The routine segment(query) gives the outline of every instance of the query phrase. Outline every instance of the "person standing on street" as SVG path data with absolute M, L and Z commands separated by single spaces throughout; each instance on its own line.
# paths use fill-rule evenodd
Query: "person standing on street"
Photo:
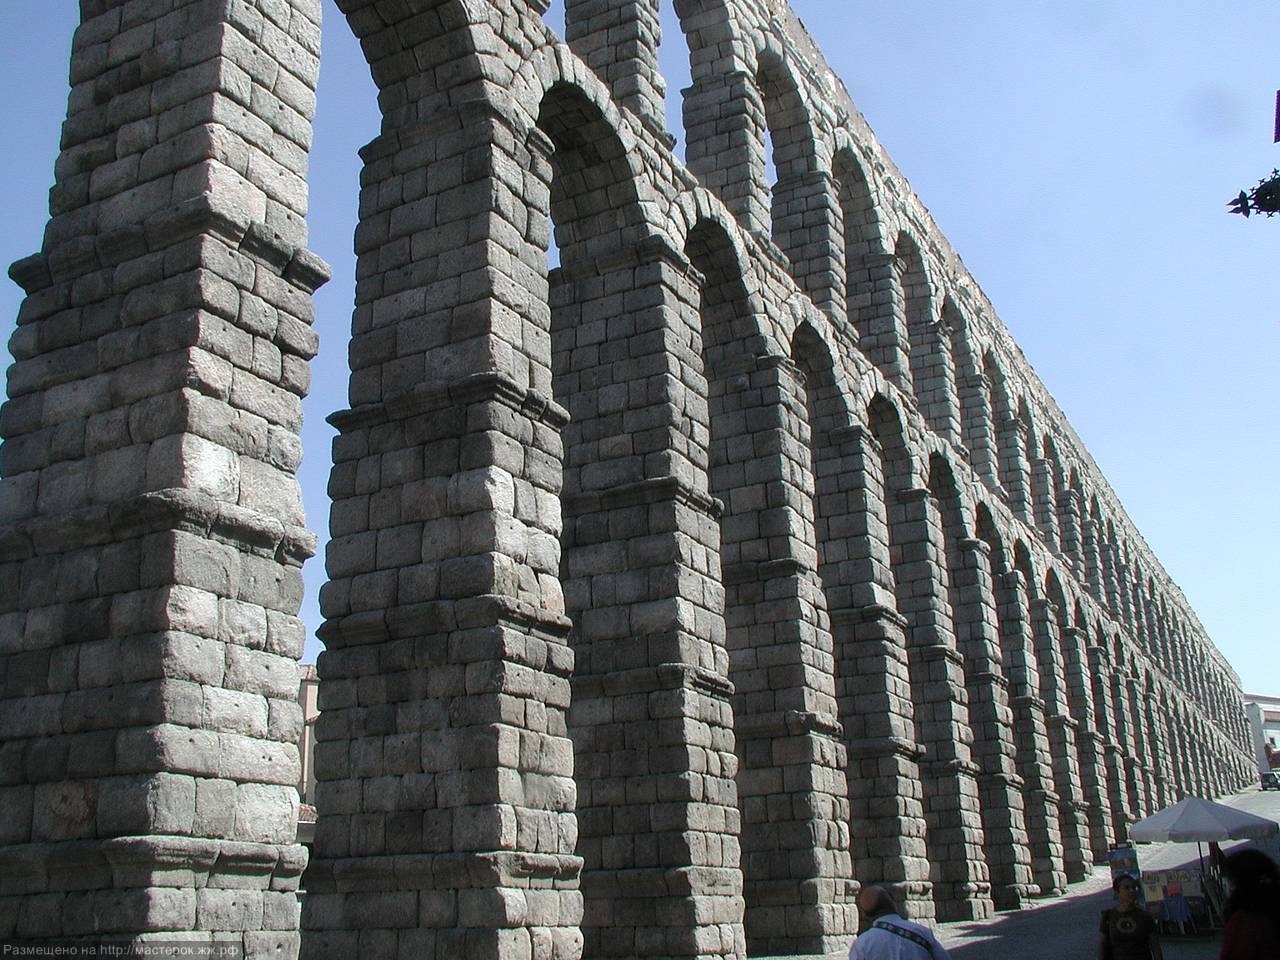
M 1266 854 L 1256 849 L 1246 848 L 1232 853 L 1224 859 L 1223 874 L 1231 883 L 1232 890 L 1226 904 L 1226 922 L 1220 960 L 1280 960 L 1280 870 Z
M 1138 879 L 1123 873 L 1112 882 L 1117 903 L 1115 907 L 1103 911 L 1100 924 L 1098 954 L 1099 960 L 1163 960 L 1156 923 L 1137 902 L 1139 890 Z
M 849 960 L 950 960 L 950 956 L 928 928 L 904 919 L 887 890 L 879 886 L 869 886 L 862 889 L 858 899 L 858 906 L 864 916 L 871 921 L 870 926 L 858 936 L 849 953 Z

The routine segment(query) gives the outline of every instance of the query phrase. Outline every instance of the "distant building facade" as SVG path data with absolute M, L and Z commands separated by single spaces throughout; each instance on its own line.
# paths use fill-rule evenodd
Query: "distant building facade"
M 1280 697 L 1249 693 L 1244 693 L 1245 714 L 1248 719 L 1252 743 L 1259 773 L 1280 767 Z

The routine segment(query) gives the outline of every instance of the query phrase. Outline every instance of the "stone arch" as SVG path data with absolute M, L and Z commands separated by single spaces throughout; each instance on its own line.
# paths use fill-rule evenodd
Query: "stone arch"
M 1173 799 L 1172 769 L 1168 750 L 1167 723 L 1164 705 L 1167 701 L 1161 696 L 1162 692 L 1148 661 L 1144 666 L 1140 679 L 1140 694 L 1144 699 L 1141 711 L 1145 722 L 1148 748 L 1147 760 L 1150 768 L 1153 790 L 1151 798 L 1156 810 L 1171 803 Z
M 1003 668 L 1008 681 L 1015 736 L 1017 770 L 1022 780 L 1023 803 L 1035 882 L 1040 896 L 1063 890 L 1067 882 L 1062 855 L 1062 839 L 1057 795 L 1054 789 L 1044 705 L 1039 695 L 1040 684 L 1031 625 L 1031 592 L 1036 586 L 1025 545 L 1018 541 L 1007 548 L 990 510 L 983 503 L 978 507 L 976 533 L 988 546 L 993 580 L 997 583 L 998 622 Z
M 1007 442 L 1003 445 L 1005 455 L 1002 459 L 1002 471 L 1001 482 L 1008 496 L 1010 508 L 1017 517 L 1029 525 L 1034 526 L 1037 506 L 1036 491 L 1033 485 L 1033 461 L 1038 447 L 1036 429 L 1030 406 L 1025 394 L 1017 397 L 1016 409 L 1006 426 Z
M 1110 804 L 1109 770 L 1106 752 L 1108 733 L 1105 719 L 1099 714 L 1103 707 L 1096 699 L 1092 676 L 1103 668 L 1101 664 L 1092 665 L 1090 650 L 1094 640 L 1083 602 L 1078 597 L 1074 600 L 1070 626 L 1063 631 L 1063 656 L 1066 675 L 1068 711 L 1076 726 L 1076 738 L 1080 767 L 1081 786 L 1085 804 L 1092 863 L 1105 862 L 1114 831 L 1112 810 Z
M 582 933 L 587 951 L 595 956 L 632 955 L 638 942 L 674 943 L 680 936 L 683 897 L 725 897 L 698 884 L 663 899 L 619 879 L 696 866 L 708 875 L 737 876 L 736 852 L 708 842 L 695 823 L 736 816 L 726 697 L 713 682 L 704 702 L 684 701 L 687 719 L 725 730 L 706 794 L 690 787 L 686 761 L 662 750 L 657 715 L 628 713 L 628 698 L 650 686 L 682 688 L 688 683 L 688 660 L 727 672 L 720 593 L 708 589 L 700 611 L 659 613 L 681 579 L 711 582 L 713 569 L 673 546 L 684 534 L 670 526 L 674 510 L 710 517 L 716 508 L 706 493 L 708 434 L 707 389 L 700 379 L 702 324 L 694 278 L 685 259 L 652 234 L 624 139 L 591 97 L 603 89 L 594 77 L 585 87 L 555 78 L 554 61 L 545 61 L 552 78 L 536 110 L 537 129 L 529 132 L 531 182 L 545 191 L 530 203 L 530 232 L 536 234 L 538 213 L 554 222 L 560 265 L 547 276 L 552 395 L 570 414 L 560 433 L 563 450 L 560 577 L 575 663 L 567 728 L 574 747 L 578 826 L 576 852 L 582 859 Z M 682 451 L 688 470 L 664 476 L 650 465 L 653 457 L 673 448 Z M 694 537 L 704 556 L 719 549 L 709 527 Z M 626 791 L 627 779 L 640 775 L 653 785 L 650 791 Z M 637 502 L 653 504 L 646 516 L 635 516 Z M 628 549 L 628 541 L 653 544 L 650 550 Z M 725 914 L 740 938 L 741 918 Z M 621 311 L 624 296 L 636 305 Z M 524 488 L 516 486 L 518 512 Z M 670 378 L 672 367 L 689 374 Z M 547 72 L 529 71 L 545 83 Z
M 758 337 L 753 348 L 761 352 L 777 352 L 781 347 L 769 339 L 763 321 L 768 313 L 760 296 L 761 282 L 741 230 L 736 229 L 728 209 L 711 191 L 699 186 L 681 191 L 669 205 L 659 230 L 673 248 L 687 249 L 691 242 L 696 245 L 700 242 L 692 238 L 696 227 L 704 238 L 716 235 L 717 258 L 722 262 L 719 272 L 734 275 L 736 283 L 740 284 L 745 302 L 744 321 Z
M 766 37 L 756 55 L 756 83 L 762 99 L 766 128 L 773 147 L 773 156 L 765 159 L 773 165 L 779 182 L 802 177 L 816 169 L 816 140 L 805 95 L 795 77 L 785 55 Z
M 787 356 L 757 352 L 766 342 L 758 321 L 743 323 L 749 301 L 726 233 L 704 220 L 690 230 L 685 251 L 700 284 L 699 313 L 703 332 L 698 370 L 707 379 L 710 495 L 725 506 L 718 526 L 729 668 L 735 723 L 746 941 L 751 952 L 786 953 L 826 950 L 851 931 L 854 920 L 849 872 L 844 757 L 837 748 L 834 656 L 826 601 L 819 577 L 814 510 L 814 480 L 803 376 Z M 822 914 L 805 889 L 830 887 L 832 909 Z M 810 718 L 795 730 L 788 717 Z M 814 846 L 815 836 L 827 838 L 824 845 Z
M 1098 499 L 1095 493 L 1089 497 L 1087 513 L 1083 525 L 1082 547 L 1084 556 L 1084 569 L 1086 581 L 1091 594 L 1099 603 L 1109 607 L 1108 597 L 1109 593 L 1105 585 L 1106 576 L 1105 571 L 1110 565 L 1105 553 L 1105 543 Z
M 877 391 L 868 404 L 866 418 L 869 427 L 883 450 L 887 465 L 886 480 L 886 489 L 896 492 L 913 488 L 917 477 L 917 467 L 914 455 L 908 441 L 904 419 L 896 404 L 883 393 Z
M 947 333 L 941 310 L 920 245 L 908 232 L 902 230 L 897 238 L 895 253 L 900 273 L 902 319 L 899 336 L 904 332 L 908 360 L 906 374 L 898 385 L 914 396 L 917 406 L 929 427 L 945 436 L 952 421 L 948 413 L 954 381 Z
M 993 465 L 996 471 L 989 479 L 1012 501 L 1020 478 L 1025 472 L 1025 462 L 1020 434 L 1020 422 L 1016 419 L 1012 398 L 1004 372 L 993 352 L 989 350 L 983 354 L 983 371 L 988 392 L 988 406 L 992 418 L 991 433 L 994 438 L 996 461 Z
M 842 129 L 836 131 L 836 144 L 832 161 L 832 172 L 837 181 L 844 232 L 844 245 L 847 261 L 851 268 L 864 264 L 871 258 L 881 257 L 889 254 L 882 214 L 876 202 L 865 156 L 857 144 Z M 856 287 L 851 280 L 849 287 L 851 291 Z
M 952 716 L 974 731 L 968 766 L 957 756 L 955 777 L 962 788 L 970 785 L 963 775 L 972 776 L 977 796 L 978 824 L 963 824 L 963 803 L 959 814 L 950 815 L 961 823 L 945 825 L 954 831 L 958 826 L 979 838 L 993 905 L 1006 908 L 1022 903 L 1031 890 L 1030 854 L 1026 847 L 1021 816 L 1021 799 L 1011 787 L 1015 774 L 1013 735 L 1008 715 L 1008 696 L 1001 663 L 998 636 L 990 629 L 996 615 L 988 577 L 979 572 L 983 554 L 966 518 L 966 508 L 958 488 L 953 467 L 942 454 L 934 452 L 929 459 L 928 491 L 937 516 L 940 584 L 939 599 L 945 597 L 958 657 L 952 687 L 962 685 L 968 701 L 962 717 Z M 933 682 L 949 668 L 945 655 L 930 670 Z M 967 880 L 970 886 L 983 881 L 981 874 Z M 935 838 L 944 838 L 946 833 L 934 826 Z M 935 721 L 948 715 L 932 709 Z M 981 905 L 969 906 L 971 913 Z
M 1083 542 L 1084 507 L 1079 468 L 1072 464 L 1069 471 L 1059 456 L 1056 443 L 1053 449 L 1053 460 L 1057 465 L 1056 509 L 1058 521 L 1061 549 L 1068 558 L 1078 579 L 1084 571 Z
M 1070 558 L 1075 551 L 1067 548 L 1068 539 L 1074 544 L 1074 524 L 1070 518 L 1070 496 L 1063 467 L 1054 438 L 1046 431 L 1041 438 L 1038 460 L 1033 465 L 1033 488 L 1036 525 L 1048 543 L 1051 549 Z
M 926 755 L 920 766 L 926 844 L 937 916 L 943 919 L 974 918 L 990 915 L 989 881 L 984 864 L 957 855 L 960 849 L 981 847 L 981 821 L 972 808 L 978 791 L 971 758 L 968 711 L 963 696 L 963 658 L 956 648 L 942 522 L 929 486 L 918 485 L 911 464 L 905 461 L 905 439 L 897 411 L 885 402 L 873 402 L 868 411 L 868 425 L 884 453 L 890 556 L 898 612 L 906 622 L 905 648 L 912 701 L 915 739 Z
M 585 822 L 589 888 L 598 867 L 602 781 L 585 763 L 574 780 L 572 743 L 598 731 L 568 710 L 575 654 L 588 687 L 613 638 L 579 568 L 591 545 L 583 530 L 596 484 L 584 464 L 599 452 L 592 434 L 606 416 L 580 381 L 601 363 L 565 342 L 593 326 L 576 322 L 596 308 L 581 273 L 603 270 L 647 231 L 617 109 L 554 75 L 525 45 L 540 29 L 498 39 L 486 14 L 471 32 L 473 5 L 409 3 L 397 6 L 394 29 L 362 38 L 363 45 L 392 44 L 385 73 L 374 67 L 384 109 L 383 134 L 364 150 L 362 221 L 356 238 L 362 273 L 352 346 L 351 410 L 335 416 L 334 514 L 354 527 L 330 546 L 322 683 L 330 690 L 368 686 L 360 701 L 337 710 L 326 691 L 316 760 L 322 788 L 307 926 L 325 926 L 325 912 L 355 916 L 368 901 L 413 903 L 420 890 L 386 863 L 352 886 L 348 860 L 394 850 L 431 858 L 469 836 L 458 852 L 466 859 L 477 849 L 527 855 L 563 914 L 530 916 L 526 937 L 575 940 L 581 899 L 574 847 Z M 385 744 L 395 744 L 391 786 L 379 778 L 379 791 L 400 790 L 394 817 L 362 785 L 373 777 L 347 769 L 343 752 L 381 758 Z M 485 698 L 473 698 L 461 679 L 460 644 L 478 671 L 512 677 L 504 651 L 520 646 L 525 685 L 497 679 Z M 568 266 L 549 280 L 546 268 L 547 218 L 553 210 L 561 221 Z M 452 55 L 460 58 L 448 77 L 480 95 L 462 108 L 432 82 Z M 609 215 L 581 216 L 573 197 L 608 203 Z M 479 896 L 502 898 L 513 882 L 500 875 Z M 480 48 L 501 50 L 508 39 L 519 45 L 519 55 L 478 57 Z M 523 766 L 508 750 L 514 742 L 543 759 Z M 584 242 L 603 252 L 599 266 L 585 266 Z M 508 277 L 492 269 L 495 248 L 507 256 Z M 412 52 L 394 46 L 413 35 L 427 40 Z M 493 757 L 492 767 L 460 763 L 459 757 Z M 502 824 L 482 795 L 504 804 Z M 470 610 L 463 626 L 444 608 Z M 503 694 L 521 709 L 498 709 Z M 383 670 L 370 687 L 369 662 Z M 557 395 L 580 415 L 571 422 Z M 457 789 L 435 792 L 450 777 Z M 452 203 L 434 202 L 446 188 Z M 373 21 L 361 14 L 357 33 Z M 518 86 L 530 99 L 511 99 Z
M 764 174 L 759 124 L 763 109 L 755 81 L 754 46 L 735 6 L 723 0 L 674 0 L 674 7 L 690 51 L 691 85 L 684 93 L 683 112 L 686 141 L 686 164 L 698 181 L 726 204 L 741 225 L 768 235 L 771 219 L 761 186 Z
M 818 308 L 834 319 L 845 298 L 845 277 L 841 262 L 842 232 L 835 181 L 830 171 L 819 164 L 814 123 L 804 90 L 797 82 L 792 62 L 765 38 L 766 45 L 757 53 L 756 84 L 763 108 L 762 151 L 771 150 L 773 156 L 763 158 L 762 170 L 772 166 L 776 179 L 771 186 L 771 236 L 787 260 L 791 275 Z
M 848 399 L 852 393 L 851 386 L 841 375 L 831 348 L 819 330 L 811 322 L 803 321 L 798 323 L 793 333 L 791 354 L 804 376 L 810 414 L 812 445 L 815 452 L 823 445 L 818 443 L 818 436 L 829 436 L 835 431 L 848 426 L 853 421 Z M 815 470 L 815 479 L 820 475 Z
M 659 0 L 612 0 L 603 5 L 597 0 L 564 0 L 565 38 L 570 48 L 607 86 L 613 100 L 630 113 L 659 141 L 671 145 L 675 140 L 667 133 L 665 114 L 666 82 L 659 68 L 659 43 L 662 35 Z
M 378 0 L 342 0 L 341 9 L 362 50 L 379 95 L 385 135 L 436 115 L 453 113 L 457 106 L 451 101 L 457 84 L 476 84 L 482 102 L 498 103 L 511 80 L 510 68 L 501 57 L 477 56 L 481 49 L 501 49 L 509 46 L 508 38 L 495 38 L 487 15 L 476 11 L 468 0 L 409 0 L 394 7 L 374 9 Z M 449 73 L 436 72 L 448 63 Z
M 943 437 L 963 449 L 964 437 L 960 384 L 966 377 L 963 366 L 971 361 L 967 344 L 968 336 L 967 322 L 952 296 L 947 293 L 943 298 L 937 333 L 938 364 L 930 366 L 926 364 L 922 377 L 913 370 L 913 382 L 921 396 L 922 411 L 928 424 Z
M 1132 769 L 1136 788 L 1135 812 L 1140 816 L 1145 816 L 1155 811 L 1155 776 L 1151 764 L 1153 746 L 1145 716 L 1147 710 L 1142 683 L 1141 652 L 1140 648 L 1125 652 L 1122 680 L 1126 690 L 1128 718 L 1135 751 Z
M 1107 781 L 1107 800 L 1114 838 L 1121 841 L 1127 834 L 1127 828 L 1132 819 L 1128 806 L 1124 760 L 1126 753 L 1124 731 L 1118 707 L 1113 698 L 1113 677 L 1116 671 L 1104 625 L 1099 621 L 1095 625 L 1088 651 L 1091 683 L 1098 730 L 1103 738 Z
M 1173 651 L 1170 645 L 1167 624 L 1167 618 L 1161 615 L 1162 596 L 1157 591 L 1156 579 L 1154 575 L 1147 575 L 1145 605 L 1147 613 L 1149 634 L 1156 654 L 1156 665 L 1164 672 L 1172 674 L 1174 663 Z
M 1140 562 L 1135 556 L 1129 566 L 1129 575 L 1125 583 L 1124 593 L 1129 614 L 1127 624 L 1136 641 L 1139 652 L 1147 658 L 1152 658 L 1154 653 L 1148 634 L 1143 593 L 1141 585 L 1143 574 Z
M 985 353 L 976 338 L 970 319 L 949 297 L 944 309 L 951 333 L 951 354 L 958 398 L 959 439 L 975 472 L 982 478 L 993 481 L 999 474 L 992 389 L 984 364 Z
M 1129 603 L 1126 584 L 1127 567 L 1122 544 L 1117 533 L 1116 522 L 1113 516 L 1107 515 L 1105 521 L 1105 541 L 1111 568 L 1111 577 L 1114 587 L 1111 598 L 1111 609 L 1113 617 L 1122 627 L 1129 628 Z
M 1118 729 L 1124 754 L 1124 783 L 1129 813 L 1136 820 L 1146 813 L 1145 786 L 1141 768 L 1140 752 L 1142 741 L 1141 730 L 1136 726 L 1129 684 L 1131 669 L 1129 659 L 1121 633 L 1117 631 L 1110 638 L 1112 673 L 1112 696 Z
M 1069 881 L 1074 882 L 1086 876 L 1093 860 L 1093 839 L 1089 831 L 1088 801 L 1085 795 L 1081 745 L 1082 723 L 1087 732 L 1087 716 L 1082 683 L 1072 683 L 1071 662 L 1081 660 L 1079 652 L 1069 652 L 1080 641 L 1073 620 L 1073 610 L 1057 570 L 1048 565 L 1044 575 L 1042 608 L 1038 613 L 1033 611 L 1042 697 L 1045 701 L 1050 750 L 1054 760 L 1054 785 L 1058 795 L 1065 865 Z M 1098 836 L 1099 844 L 1106 838 Z
M 844 318 L 856 335 L 862 350 L 869 354 L 874 340 L 874 328 L 880 300 L 877 293 L 892 283 L 892 260 L 884 238 L 884 231 L 866 170 L 855 144 L 838 147 L 834 155 L 832 169 L 842 232 L 840 248 L 835 253 L 843 267 L 837 272 L 842 276 L 845 301 Z
M 583 87 L 560 81 L 548 88 L 539 105 L 537 126 L 549 139 L 552 145 L 550 208 L 563 267 L 571 273 L 585 268 L 594 259 L 614 259 L 630 246 L 647 237 L 649 228 L 640 199 L 639 185 L 643 181 L 618 127 L 611 123 Z
M 865 606 L 858 624 L 853 624 L 852 642 L 863 650 L 862 685 L 875 684 L 876 697 L 865 697 L 846 713 L 854 740 L 870 739 L 876 747 L 863 756 L 862 777 L 850 782 L 860 788 L 853 796 L 855 861 L 872 872 L 884 870 L 878 851 L 891 845 L 916 851 L 906 862 L 906 873 L 894 886 L 901 897 L 913 901 L 912 911 L 925 916 L 935 916 L 933 865 L 929 862 L 926 817 L 934 802 L 933 781 L 921 778 L 919 736 L 910 663 L 911 623 L 898 606 L 904 598 L 903 545 L 906 500 L 917 488 L 914 463 L 899 409 L 883 393 L 874 392 L 866 408 L 865 429 L 854 432 L 861 501 L 851 519 L 855 536 L 851 545 L 865 569 L 861 591 Z M 905 800 L 893 817 L 874 802 L 889 791 Z M 924 797 L 916 796 L 906 783 L 921 782 Z M 879 675 L 880 680 L 866 680 L 868 671 Z
M 1194 686 L 1192 675 L 1191 643 L 1189 633 L 1176 605 L 1168 614 L 1171 641 L 1174 650 L 1176 661 L 1175 670 L 1178 684 L 1184 697 L 1194 699 Z

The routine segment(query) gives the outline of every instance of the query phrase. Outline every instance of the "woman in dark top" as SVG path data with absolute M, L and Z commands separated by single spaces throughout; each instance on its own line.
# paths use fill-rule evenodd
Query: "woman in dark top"
M 1223 872 L 1232 885 L 1232 891 L 1226 903 L 1226 924 L 1220 960 L 1280 960 L 1280 874 L 1275 863 L 1263 852 L 1251 848 L 1235 852 L 1226 857 L 1223 864 Z
M 1098 956 L 1100 960 L 1163 960 L 1155 921 L 1137 903 L 1139 888 L 1137 878 L 1121 874 L 1112 883 L 1117 902 L 1116 907 L 1104 911 L 1101 918 Z

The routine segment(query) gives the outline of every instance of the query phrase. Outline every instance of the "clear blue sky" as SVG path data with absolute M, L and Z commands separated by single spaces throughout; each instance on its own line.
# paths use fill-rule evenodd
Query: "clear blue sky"
M 1272 0 L 1243 0 L 1220 12 L 1186 0 L 1057 0 L 879 3 L 850 0 L 794 0 L 797 9 L 869 122 L 961 255 L 1106 474 L 1134 520 L 1251 691 L 1280 694 L 1273 600 L 1277 599 L 1277 483 L 1280 220 L 1231 218 L 1226 200 L 1280 164 L 1280 145 L 1271 144 L 1274 95 L 1280 84 L 1280 6 Z M 327 526 L 328 413 L 345 405 L 345 346 L 351 306 L 358 148 L 378 130 L 372 86 L 340 14 L 326 1 L 326 32 L 312 181 L 312 246 L 336 268 L 318 303 L 322 350 L 307 411 L 303 484 L 312 529 Z M 7 131 L 0 172 L 6 195 L 0 257 L 6 263 L 38 249 L 66 96 L 67 58 L 76 5 L 70 0 L 2 0 L 0 9 L 0 128 Z M 21 298 L 17 286 L 0 280 L 0 325 L 7 333 Z M 319 558 L 308 565 L 307 622 L 316 626 L 314 595 L 324 576 Z M 663 61 L 679 64 L 682 37 L 668 28 Z M 672 68 L 672 98 L 686 81 Z

